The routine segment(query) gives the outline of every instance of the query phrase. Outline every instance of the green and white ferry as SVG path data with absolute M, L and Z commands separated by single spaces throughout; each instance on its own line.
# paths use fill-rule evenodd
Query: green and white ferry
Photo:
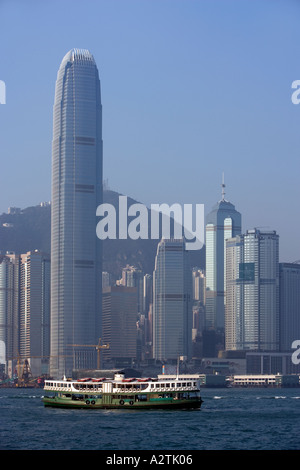
M 86 378 L 74 380 L 65 378 L 62 380 L 45 380 L 44 391 L 50 394 L 44 395 L 43 402 L 45 406 L 72 408 L 99 409 L 140 409 L 177 408 L 200 408 L 202 403 L 200 392 L 199 375 L 176 375 L 172 376 L 162 375 L 155 378 L 125 378 L 123 374 L 115 374 L 114 379 L 104 378 Z

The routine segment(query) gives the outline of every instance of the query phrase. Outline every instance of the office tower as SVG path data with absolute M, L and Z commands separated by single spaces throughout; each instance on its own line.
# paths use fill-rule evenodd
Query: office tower
M 225 200 L 225 185 L 223 180 L 222 189 L 222 198 L 213 208 L 211 212 L 207 215 L 206 226 L 206 329 L 224 330 L 225 302 L 225 293 L 226 287 L 225 282 L 226 246 L 226 239 L 233 237 L 241 233 L 241 214 L 236 210 L 234 205 Z
M 193 339 L 195 339 L 195 335 L 202 334 L 205 328 L 205 309 L 202 303 L 198 301 L 194 302 L 192 310 L 193 312 Z
M 154 359 L 162 361 L 167 360 L 176 360 L 180 356 L 186 356 L 189 358 L 191 354 L 192 336 L 192 288 L 191 275 L 188 260 L 188 252 L 185 248 L 185 244 L 184 240 L 176 239 L 162 239 L 158 245 L 155 263 L 155 268 L 153 276 L 153 355 Z
M 149 310 L 151 303 L 152 305 L 153 299 L 153 279 L 151 275 L 149 274 L 145 274 L 143 280 L 143 311 L 146 318 L 148 318 Z
M 280 351 L 291 351 L 293 341 L 300 340 L 300 263 L 279 263 L 280 289 Z
M 32 374 L 36 376 L 50 371 L 48 369 L 50 349 L 50 256 L 37 250 L 20 255 L 20 317 L 19 321 L 20 327 L 20 354 L 22 358 L 28 358 Z M 42 368 L 44 363 L 45 369 Z
M 262 231 L 256 229 L 247 231 L 245 235 L 239 235 L 227 241 L 226 270 L 226 314 L 225 341 L 226 350 L 264 350 L 275 351 L 279 350 L 279 237 L 275 231 Z
M 122 274 L 121 285 L 128 287 L 136 287 L 137 293 L 137 305 L 138 313 L 143 313 L 143 280 L 144 276 L 142 271 L 136 267 L 127 265 L 126 267 L 122 269 Z
M 122 361 L 134 360 L 136 358 L 137 336 L 137 309 L 136 294 L 137 290 L 135 287 L 116 286 L 103 288 L 102 299 L 103 304 L 102 317 L 102 338 L 104 343 L 109 343 L 109 349 L 103 352 L 103 357 L 107 360 L 112 360 L 116 363 L 122 363 Z
M 54 378 L 72 374 L 72 369 L 96 367 L 96 350 L 83 345 L 97 345 L 101 334 L 101 298 L 102 266 L 101 243 L 96 234 L 96 209 L 102 202 L 102 112 L 100 92 L 100 83 L 96 63 L 89 51 L 74 49 L 66 54 L 61 63 L 57 76 L 53 117 L 52 169 L 51 238 L 51 356 L 51 374 Z M 73 344 L 80 345 L 73 348 Z
M 201 302 L 202 305 L 205 305 L 205 299 L 206 281 L 204 271 L 196 267 L 195 266 L 192 270 L 193 293 L 193 300 Z
M 6 255 L 0 255 L 0 340 L 4 346 L 6 359 L 18 358 L 19 352 L 19 256 L 7 251 Z M 6 372 L 11 374 L 12 370 Z

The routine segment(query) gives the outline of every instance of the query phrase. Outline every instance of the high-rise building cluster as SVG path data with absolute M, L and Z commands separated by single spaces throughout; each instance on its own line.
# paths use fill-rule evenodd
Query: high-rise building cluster
M 293 340 L 300 340 L 300 263 L 279 263 L 279 236 L 274 230 L 248 229 L 242 232 L 242 217 L 233 204 L 225 199 L 225 185 L 223 179 L 221 199 L 206 216 L 205 266 L 192 266 L 184 238 L 161 239 L 158 243 L 153 272 L 146 274 L 140 266 L 125 265 L 118 280 L 102 269 L 102 243 L 96 235 L 96 209 L 102 202 L 103 181 L 102 170 L 102 112 L 99 73 L 94 58 L 87 50 L 74 49 L 64 57 L 58 71 L 53 112 L 51 229 L 51 256 L 37 251 L 21 254 L 7 253 L 0 256 L 0 356 L 5 358 L 6 372 L 12 376 L 16 373 L 16 365 L 19 358 L 28 358 L 32 374 L 49 374 L 54 377 L 70 376 L 74 370 L 133 366 L 139 364 L 175 364 L 179 358 L 187 363 L 193 359 L 229 357 L 244 357 L 249 352 L 249 364 L 256 364 L 263 372 L 279 353 L 291 355 Z
M 5 359 L 6 372 L 10 377 L 20 374 L 17 367 L 22 367 L 21 358 L 30 358 L 31 373 L 36 376 L 49 373 L 50 337 L 50 256 L 37 250 L 19 255 L 9 252 L 4 255 L 0 255 L 0 339 Z

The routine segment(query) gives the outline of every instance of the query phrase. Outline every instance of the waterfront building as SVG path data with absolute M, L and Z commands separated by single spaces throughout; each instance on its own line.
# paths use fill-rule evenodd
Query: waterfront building
M 292 343 L 296 340 L 300 340 L 300 262 L 296 263 L 279 263 L 280 289 L 280 351 L 291 351 Z
M 206 224 L 206 328 L 224 331 L 225 305 L 226 278 L 225 276 L 226 254 L 226 240 L 241 233 L 241 214 L 236 210 L 234 205 L 225 199 L 225 185 L 223 179 L 222 190 L 222 198 L 213 208 L 211 212 L 207 215 Z
M 246 351 L 246 370 L 247 374 L 278 374 L 278 373 L 287 375 L 288 374 L 300 374 L 300 361 L 293 361 L 293 358 L 291 352 L 272 351 Z M 298 359 L 299 354 L 296 353 Z
M 53 114 L 52 174 L 51 230 L 51 374 L 54 378 L 72 374 L 73 369 L 84 369 L 96 367 L 96 352 L 94 348 L 85 346 L 97 344 L 101 335 L 101 324 L 102 262 L 101 243 L 96 234 L 96 209 L 102 202 L 102 113 L 99 74 L 94 58 L 88 50 L 74 49 L 66 54 L 61 63 L 57 76 Z
M 265 374 L 253 375 L 255 374 L 247 375 L 235 375 L 230 378 L 229 382 L 232 387 L 299 387 L 299 375 L 284 375 L 277 373 L 279 374 Z
M 188 261 L 188 252 L 185 248 L 185 242 L 181 239 L 162 239 L 158 245 L 155 263 L 155 268 L 153 276 L 153 358 L 160 361 L 175 360 L 180 356 L 190 357 L 192 344 L 192 284 L 191 274 Z
M 226 251 L 226 310 L 225 333 L 225 350 L 264 350 L 275 351 L 279 350 L 279 237 L 275 231 L 261 231 L 257 229 L 249 230 L 244 234 L 227 240 Z

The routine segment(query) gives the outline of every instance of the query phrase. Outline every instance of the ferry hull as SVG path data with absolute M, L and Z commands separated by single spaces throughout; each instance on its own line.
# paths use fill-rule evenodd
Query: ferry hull
M 44 397 L 43 400 L 44 405 L 50 407 L 81 409 L 116 409 L 129 410 L 162 409 L 199 409 L 203 401 L 201 398 L 192 400 L 173 400 L 159 401 L 135 402 L 133 400 L 125 401 L 121 400 L 117 403 L 100 403 L 96 400 L 88 400 L 84 401 L 68 400 L 57 397 Z

